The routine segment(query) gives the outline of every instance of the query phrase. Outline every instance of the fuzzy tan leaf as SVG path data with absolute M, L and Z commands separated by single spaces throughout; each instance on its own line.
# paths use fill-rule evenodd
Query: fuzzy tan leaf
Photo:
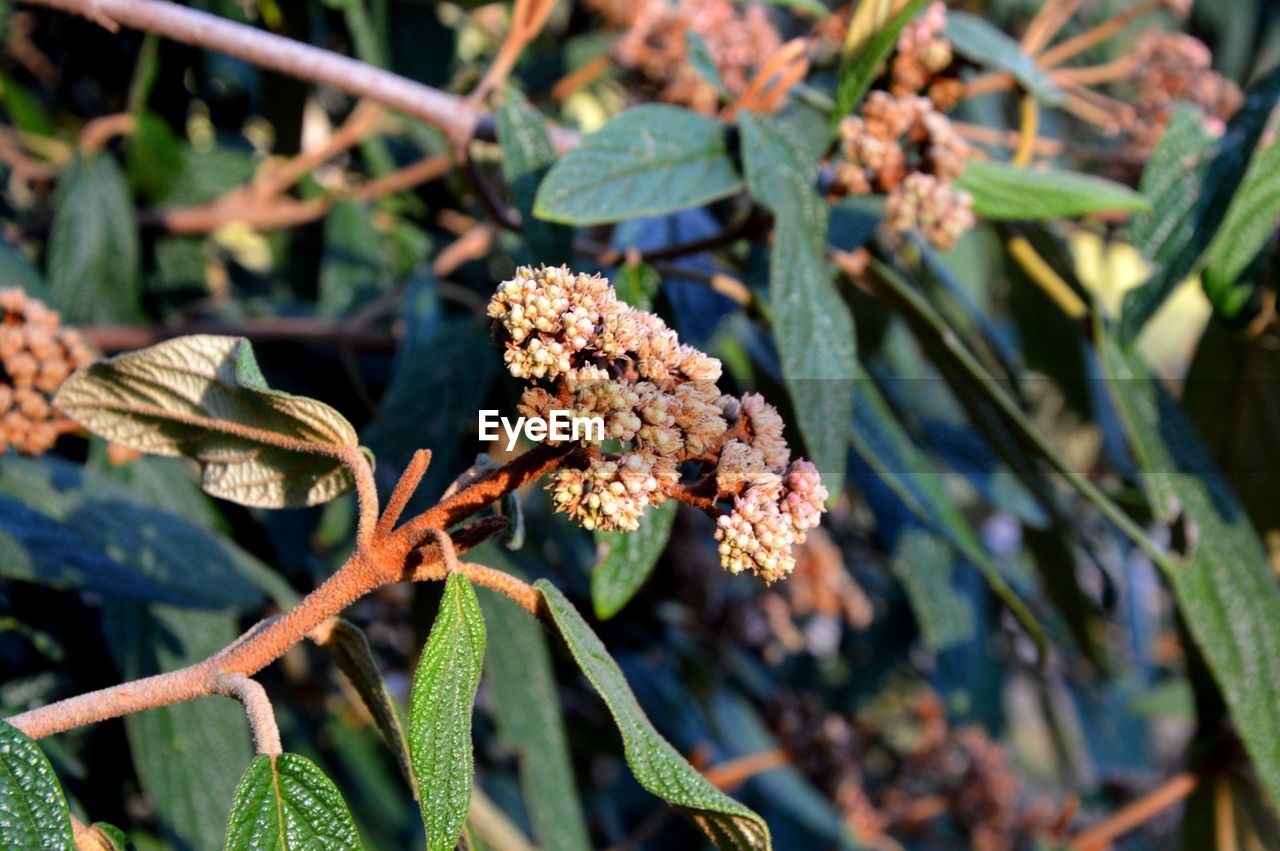
M 359 445 L 355 429 L 338 411 L 320 402 L 270 389 L 263 378 L 247 340 L 230 337 L 193 334 L 95 363 L 72 374 L 56 396 L 55 405 L 68 417 L 107 440 L 142 452 L 190 457 L 201 466 L 204 489 L 210 494 L 249 506 L 275 508 L 307 506 L 326 502 L 349 490 L 354 482 L 339 458 Z

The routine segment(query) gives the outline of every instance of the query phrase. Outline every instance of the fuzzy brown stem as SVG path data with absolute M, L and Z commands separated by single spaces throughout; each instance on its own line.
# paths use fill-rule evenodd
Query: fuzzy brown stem
M 243 706 L 252 732 L 256 751 L 273 757 L 282 753 L 282 749 L 279 731 L 271 704 L 264 688 L 257 681 L 242 675 L 221 673 L 213 677 L 213 686 L 216 693 L 237 699 Z
M 520 456 L 510 463 L 475 481 L 471 486 L 444 500 L 431 509 L 402 526 L 391 539 L 409 540 L 429 529 L 446 529 L 471 516 L 506 494 L 546 474 L 559 465 L 573 450 L 572 446 L 543 443 Z
M 1155 790 L 1114 813 L 1101 823 L 1074 838 L 1069 847 L 1074 851 L 1104 851 L 1118 838 L 1145 823 L 1162 811 L 1184 799 L 1197 787 L 1200 778 L 1193 772 L 1183 772 L 1172 777 Z
M 410 555 L 426 538 L 444 535 L 440 531 L 474 514 L 512 490 L 548 472 L 562 462 L 572 448 L 542 444 L 424 513 L 390 536 L 373 540 L 369 547 L 360 547 L 334 575 L 284 614 L 263 621 L 214 656 L 190 666 L 63 700 L 13 716 L 7 721 L 34 739 L 148 709 L 174 704 L 208 695 L 225 693 L 234 677 L 251 678 L 356 600 L 380 586 L 401 580 Z M 530 611 L 537 611 L 537 592 L 500 571 L 478 566 L 459 567 L 459 571 L 480 584 L 507 594 Z M 487 518 L 462 529 L 456 541 L 448 541 L 455 551 L 465 551 L 503 528 L 505 518 Z M 443 559 L 424 564 L 410 578 L 433 579 L 443 566 Z M 371 537 L 376 525 L 376 494 L 362 505 L 362 515 L 372 506 L 373 521 L 366 521 Z M 361 488 L 372 488 L 372 475 L 366 464 L 367 479 Z
M 397 110 L 439 128 L 458 145 L 473 138 L 483 116 L 477 108 L 458 97 L 348 57 L 163 0 L 27 0 L 32 4 L 50 7 L 85 17 L 112 29 L 119 25 L 157 34 L 189 45 L 217 51 L 286 75 L 327 85 Z M 562 151 L 576 144 L 576 134 L 553 130 L 553 141 Z

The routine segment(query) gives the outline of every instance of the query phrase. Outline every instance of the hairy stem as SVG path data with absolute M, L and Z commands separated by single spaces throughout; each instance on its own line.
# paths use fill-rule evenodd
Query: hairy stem
M 458 97 L 348 57 L 163 0 L 27 0 L 33 4 L 51 7 L 86 17 L 112 29 L 119 25 L 157 34 L 187 44 L 223 53 L 286 75 L 327 85 L 397 110 L 441 129 L 457 145 L 472 139 L 485 116 L 475 106 Z M 555 130 L 552 137 L 558 148 L 566 149 L 576 144 L 576 134 Z
M 256 751 L 260 754 L 276 756 L 282 753 L 282 749 L 279 731 L 270 701 L 262 685 L 256 681 L 243 675 L 222 673 L 214 677 L 213 684 L 217 693 L 239 700 L 243 706 L 252 732 Z
M 343 460 L 352 464 L 361 497 L 362 526 L 370 530 L 370 545 L 360 547 L 338 571 L 286 613 L 259 623 L 222 651 L 194 665 L 59 701 L 9 718 L 8 722 L 34 739 L 143 710 L 170 705 L 213 694 L 232 694 L 245 702 L 260 750 L 278 746 L 278 733 L 272 738 L 263 719 L 271 712 L 265 696 L 242 682 L 267 666 L 358 599 L 378 587 L 405 579 L 437 579 L 447 575 L 446 558 L 476 545 L 502 529 L 507 521 L 503 518 L 486 518 L 461 529 L 454 541 L 443 530 L 471 516 L 509 492 L 541 476 L 563 462 L 573 447 L 541 445 L 479 480 L 385 536 L 374 534 L 377 523 L 376 492 L 372 490 L 372 473 L 361 453 L 362 473 L 353 456 Z M 537 608 L 537 593 L 527 585 L 491 568 L 460 563 L 456 569 L 471 580 L 507 595 L 533 613 Z M 424 562 L 406 577 L 406 566 L 413 553 L 432 537 L 437 542 L 439 558 Z M 419 456 L 411 466 L 410 479 L 425 459 Z

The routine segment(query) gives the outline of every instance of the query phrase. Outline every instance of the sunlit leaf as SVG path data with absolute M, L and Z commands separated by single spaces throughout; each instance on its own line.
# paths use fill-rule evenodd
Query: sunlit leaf
M 0 846 L 9 849 L 29 849 L 41 851 L 72 851 L 74 847 L 70 812 L 63 792 L 46 757 L 32 740 L 10 724 L 0 721 Z
M 981 17 L 950 8 L 947 13 L 947 22 L 943 34 L 952 44 L 956 52 L 967 59 L 980 65 L 1011 74 L 1022 87 L 1046 104 L 1057 105 L 1065 99 L 1065 93 L 1021 46 L 1018 42 Z
M 769 268 L 773 326 L 787 387 L 793 401 L 805 445 L 831 494 L 839 493 L 843 482 L 853 415 L 854 375 L 858 367 L 854 326 L 850 312 L 835 289 L 832 272 L 825 257 L 829 209 L 815 189 L 817 163 L 806 160 L 771 117 L 746 114 L 740 119 L 745 167 L 750 194 L 774 213 L 776 228 Z
M 568 599 L 553 584 L 540 579 L 534 586 L 540 591 L 550 617 L 578 665 L 608 706 L 622 736 L 627 761 L 636 780 L 648 791 L 685 811 L 720 849 L 768 849 L 772 847 L 768 827 L 760 817 L 719 790 L 694 769 L 654 727 L 642 710 L 622 672 L 603 644 Z
M 725 126 L 716 119 L 668 104 L 648 104 L 628 110 L 612 118 L 603 128 L 582 138 L 581 144 L 553 166 L 538 191 L 534 214 L 549 221 L 580 225 L 614 222 L 644 216 L 656 216 L 704 204 L 739 192 L 743 185 L 730 157 Z
M 1106 337 L 1100 342 L 1110 389 L 1126 425 L 1150 506 L 1156 517 L 1181 530 L 1186 552 L 1169 556 L 1165 569 L 1183 618 L 1217 681 L 1248 754 L 1273 801 L 1280 800 L 1280 659 L 1280 588 L 1270 567 L 1265 546 L 1196 434 L 1184 411 L 1150 373 L 1138 355 L 1124 353 L 1115 342 Z
M 429 851 L 452 851 L 465 822 L 471 798 L 473 775 L 473 757 L 471 737 L 472 709 L 481 674 L 485 650 L 485 623 L 471 583 L 456 573 L 448 578 L 438 614 L 415 675 L 410 705 L 409 738 L 413 769 L 418 783 L 420 805 L 425 826 Z
M 549 264 L 567 263 L 572 259 L 572 230 L 564 225 L 544 221 L 534 214 L 535 199 L 540 185 L 557 158 L 544 118 L 518 91 L 510 90 L 495 116 L 498 140 L 503 150 L 502 171 L 520 213 L 530 248 L 536 261 Z
M 832 126 L 850 113 L 871 87 L 883 64 L 893 50 L 902 31 L 930 0 L 911 0 L 864 44 L 852 54 L 841 66 L 835 94 L 835 104 L 832 114 Z M 872 3 L 859 3 L 854 16 L 864 16 L 874 8 Z M 851 28 L 857 24 L 851 23 Z
M 247 340 L 203 334 L 179 338 L 98 362 L 78 371 L 63 384 L 55 399 L 56 406 L 70 418 L 112 442 L 144 452 L 191 457 L 202 466 L 204 488 L 211 494 L 247 505 L 276 508 L 325 503 L 352 487 L 351 475 L 335 456 L 358 445 L 355 429 L 339 412 L 321 402 L 269 389 L 262 375 Z
M 225 851 L 257 851 L 262 848 L 280 851 L 304 848 L 328 851 L 356 851 L 363 847 L 345 802 L 335 786 L 314 763 L 296 754 L 284 753 L 276 756 L 261 754 L 253 759 L 237 787 L 227 825 Z
M 1148 281 L 1125 294 L 1117 337 L 1123 345 L 1130 345 L 1176 288 L 1197 269 L 1229 212 L 1234 197 L 1247 173 L 1257 147 L 1263 137 L 1280 95 L 1280 66 L 1256 82 L 1249 90 L 1244 104 L 1231 120 L 1217 156 L 1204 173 L 1201 192 L 1195 197 L 1185 215 L 1175 220 L 1168 228 L 1169 238 L 1162 243 L 1168 248 L 1157 253 L 1155 259 L 1159 268 Z
M 1052 169 L 1023 169 L 1004 163 L 978 161 L 969 163 L 964 172 L 956 182 L 956 186 L 973 196 L 974 212 L 985 218 L 995 220 L 1042 220 L 1077 217 L 1099 212 L 1150 211 L 1150 203 L 1143 195 L 1117 183 L 1099 177 Z
M 139 318 L 141 285 L 139 236 L 133 206 L 123 173 L 109 152 L 79 154 L 59 179 L 55 215 L 47 249 L 46 276 L 54 302 L 69 322 L 80 323 L 133 321 Z
M 666 546 L 675 517 L 677 504 L 674 500 L 652 509 L 641 517 L 638 530 L 628 532 L 594 532 L 600 559 L 592 572 L 591 591 L 593 606 L 598 618 L 607 619 L 617 614 L 635 594 L 649 576 Z

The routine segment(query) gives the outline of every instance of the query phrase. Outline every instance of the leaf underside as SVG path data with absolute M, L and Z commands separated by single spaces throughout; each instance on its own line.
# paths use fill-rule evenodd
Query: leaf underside
M 351 475 L 333 456 L 334 451 L 359 445 L 354 427 L 334 409 L 318 401 L 274 391 L 266 385 L 246 339 L 195 334 L 101 361 L 71 375 L 57 394 L 55 405 L 70 418 L 111 442 L 143 452 L 190 457 L 201 466 L 203 487 L 210 494 L 249 506 L 275 508 L 315 505 L 334 499 L 352 487 Z

